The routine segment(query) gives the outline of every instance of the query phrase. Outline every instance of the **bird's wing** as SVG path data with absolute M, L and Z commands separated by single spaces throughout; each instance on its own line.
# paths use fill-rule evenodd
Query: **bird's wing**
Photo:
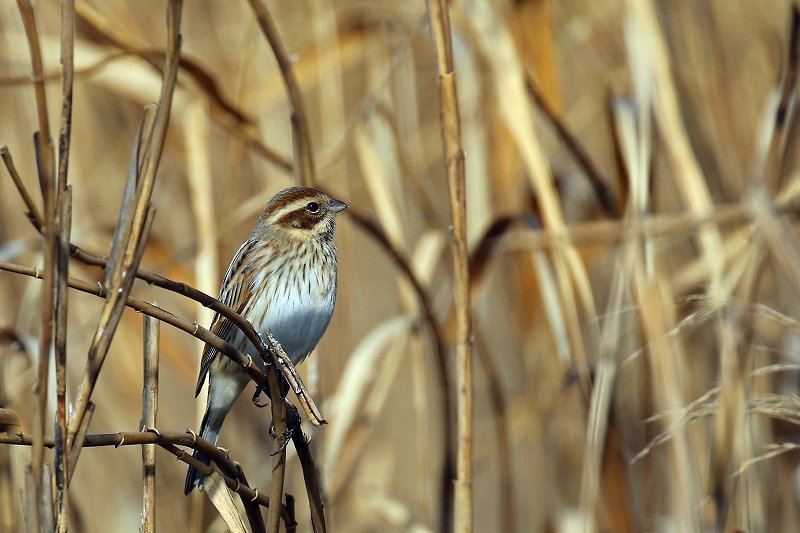
M 237 251 L 227 270 L 220 293 L 219 300 L 241 314 L 245 305 L 250 299 L 252 288 L 248 281 L 252 277 L 244 275 L 248 256 L 256 244 L 256 240 L 251 238 L 244 242 Z M 217 313 L 216 313 L 212 322 L 210 331 L 219 337 L 229 342 L 234 338 L 237 328 L 234 323 Z M 200 392 L 212 362 L 219 350 L 206 343 L 203 354 L 195 392 L 196 397 Z

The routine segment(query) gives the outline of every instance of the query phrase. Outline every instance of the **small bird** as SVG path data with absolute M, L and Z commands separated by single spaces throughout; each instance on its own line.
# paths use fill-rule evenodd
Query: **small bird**
M 219 299 L 247 319 L 260 334 L 271 333 L 295 365 L 301 363 L 316 346 L 329 324 L 334 308 L 337 284 L 337 255 L 334 241 L 335 229 L 335 215 L 349 206 L 310 187 L 291 187 L 281 191 L 270 199 L 253 231 L 240 247 L 230 263 L 220 290 Z M 249 377 L 239 365 L 207 344 L 203 353 L 195 396 L 199 395 L 207 374 L 209 378 L 207 406 L 201 424 L 200 436 L 215 445 L 225 417 L 232 405 L 249 381 Z M 257 349 L 234 324 L 217 313 L 212 322 L 211 331 L 262 365 Z M 186 477 L 185 490 L 186 495 L 196 486 L 202 487 L 204 476 L 190 466 Z M 193 457 L 209 465 L 209 458 L 196 450 Z

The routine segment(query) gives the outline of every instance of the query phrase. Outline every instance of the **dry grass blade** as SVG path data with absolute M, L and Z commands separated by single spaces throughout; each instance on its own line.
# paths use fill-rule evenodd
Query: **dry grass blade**
M 52 145 L 52 140 L 50 136 L 50 131 L 44 75 L 44 67 L 36 17 L 33 4 L 30 0 L 16 0 L 19 9 L 29 46 L 38 118 L 38 130 L 43 137 L 43 146 L 48 153 L 43 155 L 43 168 L 49 173 L 48 178 L 54 177 Z M 45 188 L 49 182 L 41 181 L 43 195 L 45 195 Z
M 43 147 L 40 142 L 41 137 L 37 133 L 34 137 L 45 208 L 45 218 L 44 233 L 45 237 L 44 280 L 42 287 L 42 311 L 41 315 L 42 325 L 39 346 L 38 378 L 36 392 L 38 399 L 34 420 L 35 443 L 32 452 L 32 475 L 34 479 L 34 498 L 39 506 L 40 525 L 47 531 L 52 529 L 52 496 L 49 490 L 49 477 L 45 478 L 44 452 L 42 446 L 45 430 L 47 414 L 47 398 L 49 387 L 49 368 L 53 346 L 55 323 L 56 286 L 60 283 L 59 278 L 66 274 L 58 270 L 58 246 L 56 232 L 56 196 L 55 183 L 52 179 L 52 164 L 49 171 L 45 170 L 47 164 L 45 154 L 48 150 L 46 143 Z M 52 163 L 52 154 L 48 157 Z
M 794 232 L 786 223 L 778 217 L 771 199 L 764 188 L 760 188 L 752 193 L 746 206 L 762 238 L 795 294 L 800 294 L 800 258 L 796 255 L 800 248 L 800 242 Z
M 144 233 L 140 235 L 135 252 L 130 258 L 123 259 L 123 253 L 127 251 L 120 245 L 119 251 L 116 274 L 104 288 L 106 298 L 96 332 L 91 345 L 85 370 L 76 395 L 75 409 L 69 423 L 69 433 L 71 442 L 80 425 L 101 370 L 117 325 L 120 319 L 135 277 L 129 273 L 135 271 L 144 252 L 144 247 L 154 215 L 154 209 L 148 208 L 149 214 Z M 114 244 L 122 242 L 116 239 Z
M 218 241 L 216 206 L 214 200 L 214 193 L 209 136 L 208 106 L 205 101 L 198 99 L 189 106 L 183 124 L 187 148 L 187 178 L 191 199 L 191 204 L 197 238 L 195 268 L 195 286 L 205 293 L 212 294 L 217 291 L 220 281 L 218 269 L 218 255 L 216 245 Z M 213 312 L 201 308 L 197 318 L 198 323 L 211 323 Z
M 343 488 L 347 485 L 356 462 L 363 454 L 363 449 L 367 444 L 365 437 L 369 428 L 369 418 L 365 413 L 369 397 L 380 375 L 380 370 L 390 342 L 401 334 L 406 333 L 411 324 L 411 319 L 401 316 L 381 324 L 375 328 L 364 338 L 348 361 L 336 392 L 329 399 L 330 410 L 336 414 L 337 424 L 331 427 L 328 435 L 324 461 L 327 471 L 324 476 L 328 483 L 327 493 L 332 502 L 337 500 Z
M 62 192 L 66 189 L 71 141 L 73 88 L 74 74 L 74 28 L 75 24 L 74 17 L 74 0 L 65 0 L 62 5 L 61 28 L 61 62 L 62 66 L 61 79 L 62 83 L 61 92 L 61 112 L 59 126 L 58 165 L 58 190 Z
M 642 100 L 641 105 L 652 104 L 657 126 L 661 131 L 679 190 L 690 211 L 701 216 L 710 212 L 714 206 L 701 169 L 687 137 L 686 130 L 681 120 L 679 102 L 669 64 L 667 49 L 651 0 L 629 0 L 630 12 L 627 33 L 629 54 L 634 57 L 633 73 L 650 86 L 647 90 L 653 101 Z M 699 238 L 709 270 L 710 294 L 717 295 L 723 269 L 721 236 L 715 227 L 705 227 L 699 233 Z
M 587 441 L 582 472 L 580 509 L 584 523 L 584 531 L 596 530 L 596 516 L 600 490 L 603 458 L 612 401 L 616 384 L 616 376 L 618 368 L 616 344 L 622 326 L 620 316 L 616 311 L 622 308 L 626 291 L 626 281 L 630 275 L 630 261 L 625 262 L 622 258 L 617 258 L 618 266 L 610 288 L 605 322 L 602 329 L 599 358 L 596 365 L 588 416 L 587 433 Z M 637 252 L 632 245 L 627 254 L 630 259 Z
M 403 249 L 405 244 L 404 224 L 396 200 L 398 195 L 393 191 L 388 172 L 380 158 L 379 151 L 373 141 L 377 136 L 373 131 L 368 132 L 363 128 L 358 128 L 356 132 L 354 142 L 359 161 L 364 175 L 370 177 L 366 181 L 365 185 L 374 206 L 380 206 L 377 212 L 382 228 L 392 244 L 399 249 Z
M 655 403 L 668 413 L 677 412 L 682 407 L 679 363 L 682 356 L 677 340 L 667 335 L 674 318 L 667 306 L 672 301 L 662 280 L 647 280 L 640 265 L 636 277 L 636 297 L 641 306 L 641 319 L 645 337 L 650 344 L 649 349 L 652 368 Z M 700 498 L 696 469 L 692 464 L 696 454 L 692 453 L 688 437 L 683 428 L 672 441 L 669 464 L 677 476 L 669 490 L 671 516 L 680 531 L 698 530 L 700 523 L 697 508 Z M 667 418 L 669 426 L 674 426 L 674 415 Z
M 783 454 L 800 449 L 800 445 L 793 443 L 782 443 L 768 446 L 768 451 L 763 454 L 743 462 L 739 468 L 734 472 L 733 476 L 738 477 L 742 475 L 750 468 L 758 463 L 771 460 Z
M 693 421 L 711 416 L 716 412 L 720 386 L 711 389 L 686 406 L 675 411 L 664 411 L 650 417 L 645 422 L 652 422 L 665 421 L 669 424 L 666 430 L 659 434 L 629 460 L 632 464 L 643 459 L 657 447 L 663 444 L 681 432 Z
M 204 491 L 208 496 L 232 533 L 247 533 L 247 530 L 239 514 L 229 491 L 222 476 L 219 472 L 213 471 L 210 475 L 205 478 L 205 482 Z
M 483 53 L 489 56 L 486 62 L 492 73 L 493 100 L 504 125 L 525 169 L 544 228 L 553 234 L 552 264 L 555 273 L 561 309 L 565 316 L 566 331 L 569 336 L 571 356 L 583 376 L 587 375 L 588 356 L 580 324 L 585 323 L 582 318 L 595 316 L 597 312 L 586 266 L 570 239 L 559 197 L 541 141 L 534 127 L 534 116 L 525 87 L 525 77 L 518 55 L 515 51 L 508 28 L 502 24 L 495 8 L 488 4 L 481 4 L 472 13 L 471 20 Z M 592 322 L 588 322 L 589 326 L 588 339 L 597 340 L 598 334 Z

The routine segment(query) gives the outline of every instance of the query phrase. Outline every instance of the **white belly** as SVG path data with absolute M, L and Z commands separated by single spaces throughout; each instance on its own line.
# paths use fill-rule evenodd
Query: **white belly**
M 272 294 L 265 313 L 262 320 L 252 325 L 262 334 L 271 333 L 281 345 L 294 364 L 300 363 L 315 347 L 324 333 L 330 321 L 334 309 L 336 285 L 335 280 L 326 284 L 318 276 L 310 275 L 305 283 L 289 283 L 284 285 L 287 289 Z M 250 344 L 249 349 L 256 349 Z

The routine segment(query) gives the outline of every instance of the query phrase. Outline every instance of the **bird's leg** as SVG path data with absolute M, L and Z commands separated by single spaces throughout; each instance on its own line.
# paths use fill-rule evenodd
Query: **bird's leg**
M 273 422 L 270 423 L 269 430 L 270 437 L 279 438 L 280 443 L 278 450 L 271 454 L 273 456 L 278 454 L 285 450 L 295 431 L 301 431 L 301 419 L 297 407 L 293 404 L 284 398 L 284 403 L 287 408 L 287 428 L 280 437 L 277 435 Z

